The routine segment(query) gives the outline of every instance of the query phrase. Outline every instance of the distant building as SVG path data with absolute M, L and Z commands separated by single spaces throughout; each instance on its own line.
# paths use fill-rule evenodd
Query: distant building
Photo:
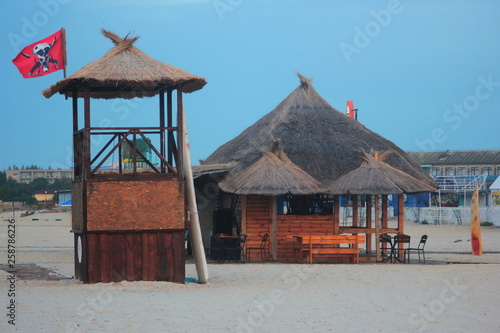
M 67 178 L 73 179 L 73 169 L 24 169 L 22 170 L 6 170 L 6 175 L 8 180 L 10 178 L 20 183 L 28 183 L 32 182 L 35 178 L 44 178 L 48 180 L 49 184 L 52 184 L 56 179 Z
M 57 204 L 61 206 L 71 206 L 72 204 L 72 194 L 71 190 L 61 190 L 59 191 L 58 192 L 58 202 Z
M 413 151 L 407 152 L 411 158 L 419 164 L 427 173 L 433 177 L 440 187 L 438 193 L 434 195 L 434 201 L 433 205 L 440 206 L 461 206 L 466 205 L 476 184 L 483 195 L 479 197 L 481 205 L 487 206 L 491 204 L 489 192 L 489 188 L 500 174 L 500 150 L 472 150 L 448 151 Z M 435 202 L 439 198 L 439 202 Z
M 42 204 L 48 206 L 53 206 L 55 203 L 55 196 L 58 192 L 57 190 L 53 189 L 45 188 L 47 189 L 43 189 L 37 190 L 32 193 L 35 198 L 38 202 L 40 204 Z

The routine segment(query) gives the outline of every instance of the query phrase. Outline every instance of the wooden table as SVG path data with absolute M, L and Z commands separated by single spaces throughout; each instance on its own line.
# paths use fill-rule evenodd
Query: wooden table
M 239 248 L 239 236 L 212 236 L 211 241 L 210 256 L 217 262 L 222 263 L 226 261 L 230 262 L 232 260 L 239 261 L 240 254 L 232 253 L 235 248 Z

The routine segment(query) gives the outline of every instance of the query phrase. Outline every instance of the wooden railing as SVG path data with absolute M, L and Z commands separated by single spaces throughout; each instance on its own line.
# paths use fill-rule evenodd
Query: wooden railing
M 83 129 L 74 133 L 74 157 L 75 179 L 97 177 L 102 174 L 108 177 L 113 174 L 130 174 L 149 173 L 168 176 L 173 178 L 179 176 L 178 163 L 179 153 L 174 134 L 177 130 L 177 127 L 148 127 L 142 128 L 133 127 L 129 128 L 97 128 Z M 142 140 L 142 145 L 147 145 L 148 150 L 159 163 L 152 163 L 152 157 L 148 158 L 138 147 L 138 140 Z M 127 161 L 123 155 L 123 148 L 124 144 L 129 149 L 129 155 Z M 160 146 L 155 146 L 147 136 L 155 136 Z M 106 163 L 113 156 L 113 162 L 111 168 L 106 168 Z M 107 137 L 103 145 L 95 136 Z M 97 152 L 92 151 L 95 146 L 101 147 Z

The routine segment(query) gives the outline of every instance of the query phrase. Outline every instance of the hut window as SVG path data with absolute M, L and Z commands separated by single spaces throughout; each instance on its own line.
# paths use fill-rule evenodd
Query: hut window
M 291 215 L 328 215 L 333 214 L 333 197 L 326 195 L 294 195 L 288 194 L 283 197 L 283 211 L 278 210 L 278 213 L 286 214 Z M 278 202 L 282 202 L 279 199 Z
M 434 167 L 432 168 L 433 172 L 433 176 L 441 176 L 441 168 L 439 167 Z
M 475 176 L 479 175 L 479 167 L 471 167 L 471 174 L 469 175 Z
M 458 170 L 458 174 L 456 175 L 461 176 L 467 176 L 467 167 L 458 167 L 457 170 Z
M 488 176 L 492 175 L 492 167 L 483 167 L 482 169 L 482 173 L 488 175 Z
M 446 167 L 445 170 L 446 176 L 454 176 L 455 174 L 455 168 L 453 167 Z

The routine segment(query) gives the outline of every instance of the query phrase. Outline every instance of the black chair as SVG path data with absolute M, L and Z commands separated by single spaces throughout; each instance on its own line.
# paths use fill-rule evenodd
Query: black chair
M 394 237 L 393 248 L 393 258 L 397 261 L 401 262 L 402 263 L 406 263 L 405 257 L 404 253 L 405 255 L 407 248 L 401 249 L 404 250 L 403 255 L 403 260 L 399 260 L 399 244 L 410 244 L 410 236 L 408 235 L 403 234 L 399 234 Z
M 229 261 L 233 260 L 233 261 L 242 263 L 246 262 L 244 249 L 247 238 L 247 234 L 241 234 L 238 239 L 238 241 L 235 247 L 228 248 L 229 252 Z
M 381 261 L 383 262 L 392 261 L 393 257 L 393 249 L 392 238 L 390 235 L 386 234 L 381 234 L 379 237 L 380 243 L 380 247 L 382 256 L 387 256 L 386 258 Z
M 267 244 L 269 236 L 267 232 L 263 237 L 261 243 L 262 244 L 258 247 L 247 247 L 246 252 L 246 256 L 247 262 L 250 262 L 250 255 L 251 251 L 256 250 L 258 250 L 260 253 L 262 262 L 264 262 L 266 260 L 267 256 Z
M 427 235 L 423 235 L 421 238 L 419 243 L 417 247 L 415 248 L 409 248 L 405 249 L 405 257 L 407 256 L 408 263 L 410 263 L 410 255 L 411 251 L 417 252 L 418 253 L 419 263 L 421 262 L 420 252 L 421 254 L 422 252 L 423 262 L 425 265 L 425 252 L 424 250 L 426 242 L 428 237 Z

